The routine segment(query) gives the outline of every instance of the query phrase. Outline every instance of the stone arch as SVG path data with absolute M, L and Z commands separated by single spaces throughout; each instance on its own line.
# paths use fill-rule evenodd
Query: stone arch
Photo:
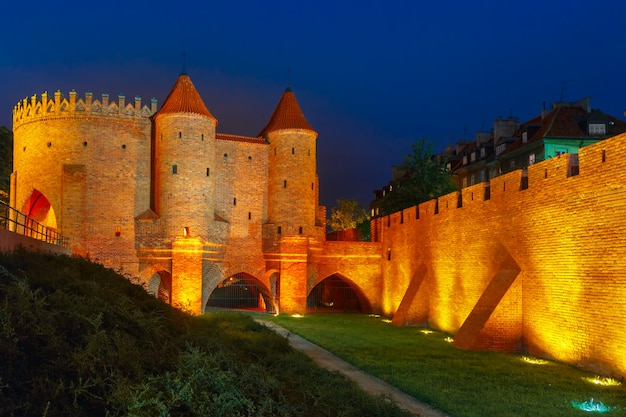
M 205 308 L 220 308 L 263 312 L 272 313 L 276 312 L 275 305 L 275 301 L 269 289 L 259 280 L 253 276 L 247 273 L 238 273 L 229 276 L 218 284 L 216 288 L 212 291 L 206 303 Z
M 211 294 L 218 285 L 223 281 L 224 277 L 224 273 L 219 264 L 212 262 L 206 262 L 203 266 L 202 289 L 202 312 L 204 312 L 206 306 L 208 301 Z
M 55 211 L 47 197 L 37 189 L 33 189 L 33 190 L 26 199 L 23 204 L 20 211 L 31 219 L 51 230 L 57 230 L 57 223 Z M 32 224 L 27 224 L 27 226 L 32 227 Z
M 366 313 L 371 313 L 372 309 L 369 301 L 361 289 L 353 281 L 338 273 L 334 273 L 319 281 L 307 295 L 307 311 L 312 312 L 343 312 Z
M 140 274 L 139 279 L 141 284 L 149 293 L 154 295 L 169 305 L 170 303 L 172 280 L 172 276 L 170 272 L 152 265 L 142 270 Z

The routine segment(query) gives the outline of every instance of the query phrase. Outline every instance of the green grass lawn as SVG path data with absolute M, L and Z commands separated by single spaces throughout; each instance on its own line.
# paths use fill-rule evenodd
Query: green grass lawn
M 616 386 L 603 386 L 591 383 L 583 379 L 597 376 L 567 365 L 551 362 L 536 364 L 525 362 L 522 355 L 459 350 L 445 340 L 449 335 L 437 332 L 427 334 L 423 328 L 393 326 L 379 317 L 338 314 L 319 314 L 297 318 L 286 315 L 276 316 L 262 316 L 323 347 L 363 370 L 386 381 L 418 399 L 454 417 L 518 417 L 525 416 L 542 417 L 598 415 L 599 411 L 582 411 L 574 407 L 574 403 L 582 404 L 591 409 L 609 406 L 611 411 L 601 415 L 626 416 L 626 383 Z

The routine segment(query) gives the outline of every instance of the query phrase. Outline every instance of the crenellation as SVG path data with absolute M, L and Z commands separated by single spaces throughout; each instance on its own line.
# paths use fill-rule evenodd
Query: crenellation
M 117 102 L 109 103 L 109 97 L 107 93 L 102 93 L 102 101 L 94 100 L 92 92 L 86 92 L 84 98 L 79 98 L 75 90 L 68 93 L 69 99 L 64 97 L 61 91 L 56 91 L 50 100 L 47 92 L 43 92 L 40 97 L 34 94 L 17 103 L 13 110 L 13 119 L 14 127 L 36 120 L 54 117 L 78 117 L 95 114 L 106 117 L 137 118 L 149 118 L 157 112 L 157 100 L 153 98 L 150 107 L 141 105 L 141 98 L 136 96 L 133 103 L 125 104 L 125 95 L 119 94 Z

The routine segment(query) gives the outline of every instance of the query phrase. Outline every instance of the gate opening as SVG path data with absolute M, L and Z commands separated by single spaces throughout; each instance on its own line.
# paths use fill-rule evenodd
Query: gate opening
M 232 276 L 222 281 L 212 293 L 207 302 L 205 310 L 213 308 L 233 309 L 262 312 L 271 313 L 275 312 L 273 300 L 268 290 L 255 278 L 245 273 L 240 273 Z
M 351 284 L 335 274 L 323 280 L 314 287 L 307 298 L 307 312 L 312 313 L 346 312 L 349 313 L 371 313 L 371 307 L 367 299 L 358 288 L 350 286 Z

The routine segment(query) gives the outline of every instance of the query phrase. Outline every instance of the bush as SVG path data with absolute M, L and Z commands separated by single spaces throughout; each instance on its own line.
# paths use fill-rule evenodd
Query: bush
M 249 316 L 230 313 L 194 317 L 168 306 L 113 271 L 79 258 L 19 252 L 0 256 L 0 364 L 0 415 L 15 416 L 310 416 L 385 416 L 408 415 L 381 399 L 370 397 L 343 377 L 318 368 L 307 357 L 291 349 L 286 340 L 256 322 Z

